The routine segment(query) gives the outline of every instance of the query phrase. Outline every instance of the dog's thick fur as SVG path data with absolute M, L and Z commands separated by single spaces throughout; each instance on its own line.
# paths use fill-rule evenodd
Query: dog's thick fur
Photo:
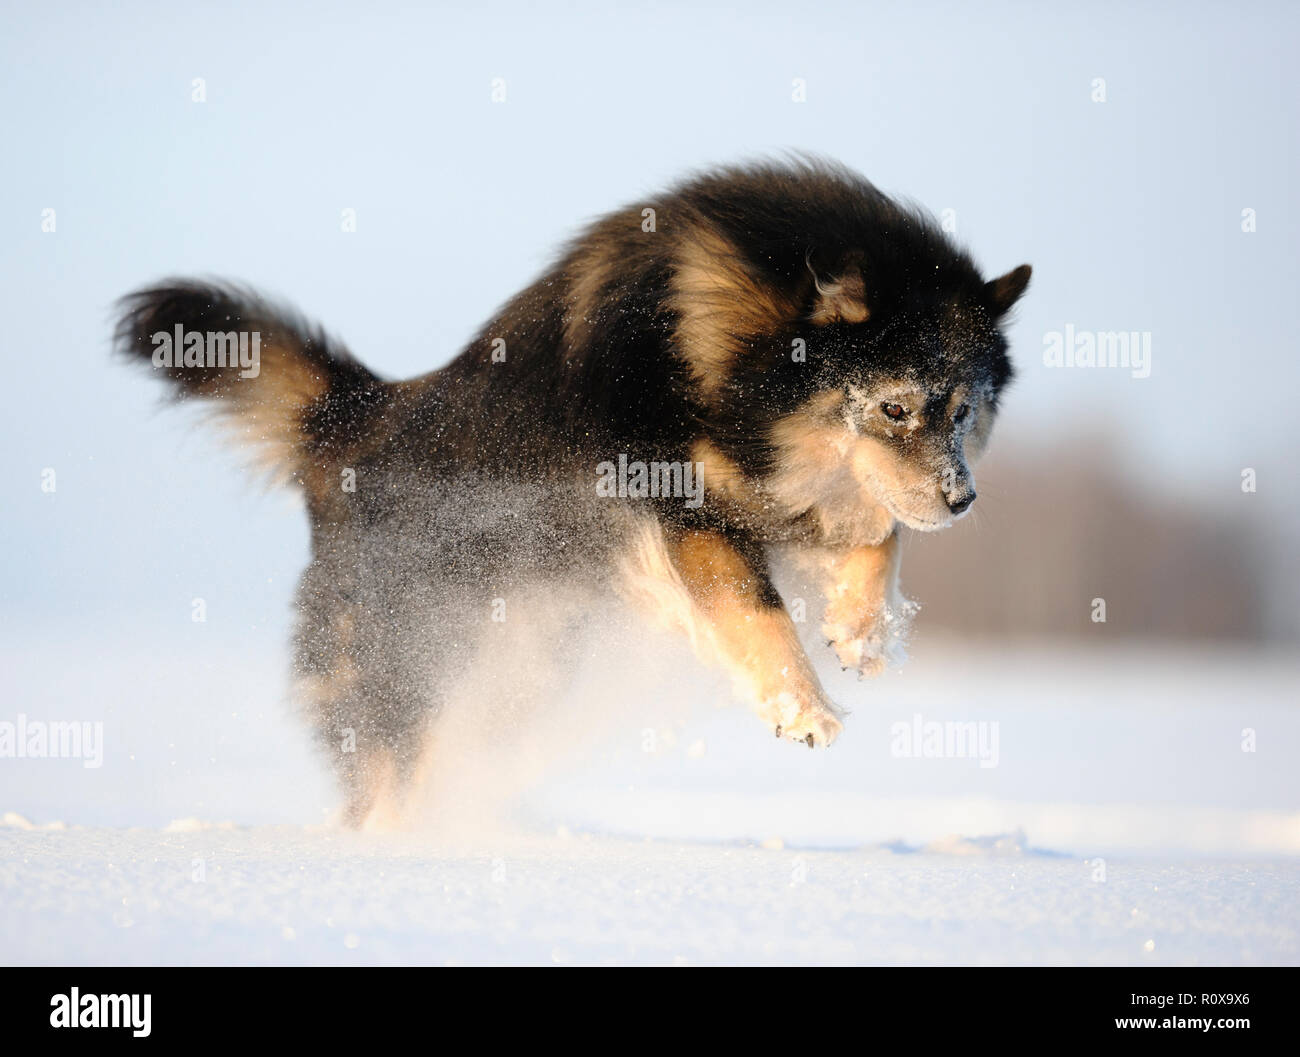
M 775 733 L 811 745 L 828 745 L 841 730 L 840 714 L 824 693 L 768 573 L 769 552 L 785 544 L 822 573 L 826 594 L 825 634 L 844 665 L 870 675 L 890 662 L 910 608 L 898 593 L 898 527 L 943 528 L 975 498 L 969 463 L 984 447 L 1010 368 L 1000 324 L 1029 281 L 1028 265 L 989 282 L 936 225 L 838 165 L 801 162 L 720 170 L 691 180 L 652 202 L 611 213 L 576 239 L 552 269 L 514 298 L 448 366 L 409 382 L 383 382 L 316 329 L 244 288 L 193 281 L 168 281 L 124 298 L 117 347 L 149 366 L 158 331 L 257 332 L 261 340 L 260 374 L 241 378 L 236 367 L 156 365 L 180 398 L 206 398 L 304 494 L 313 530 L 313 557 L 300 586 L 296 668 L 320 740 L 336 758 L 354 825 L 408 784 L 420 760 L 425 727 L 470 648 L 472 626 L 523 588 L 574 577 L 610 579 L 689 633 L 698 650 L 725 663 Z M 703 503 L 668 494 L 620 497 L 598 487 L 601 468 L 623 457 L 630 462 L 700 468 Z

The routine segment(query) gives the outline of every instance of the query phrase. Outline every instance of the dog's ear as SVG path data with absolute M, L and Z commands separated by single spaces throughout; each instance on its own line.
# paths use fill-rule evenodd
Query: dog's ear
M 814 282 L 815 296 L 809 320 L 817 326 L 837 322 L 864 323 L 870 315 L 861 265 L 864 254 L 862 250 L 850 250 L 840 256 L 827 275 L 819 274 L 810 250 L 805 260 Z
M 995 314 L 999 318 L 1007 313 L 1025 292 L 1031 278 L 1032 270 L 1029 264 L 1022 265 L 1005 274 L 986 283 L 985 290 Z

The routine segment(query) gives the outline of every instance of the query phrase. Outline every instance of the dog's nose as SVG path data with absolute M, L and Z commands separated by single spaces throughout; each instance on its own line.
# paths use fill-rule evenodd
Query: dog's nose
M 967 491 L 955 498 L 949 497 L 945 497 L 950 510 L 955 514 L 961 514 L 971 506 L 977 497 L 975 491 Z

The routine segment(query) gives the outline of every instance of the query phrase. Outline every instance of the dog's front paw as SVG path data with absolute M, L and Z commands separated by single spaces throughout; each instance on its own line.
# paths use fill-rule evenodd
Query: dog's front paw
M 905 647 L 913 618 L 920 607 L 914 602 L 902 598 L 882 606 L 875 612 L 859 622 L 839 622 L 829 619 L 823 626 L 823 631 L 844 669 L 858 672 L 860 677 L 876 676 L 888 668 L 900 666 L 906 659 Z
M 784 693 L 766 709 L 769 719 L 773 718 L 776 737 L 806 744 L 809 748 L 829 746 L 842 731 L 842 722 L 836 709 L 829 702 L 817 701 L 801 703 L 790 694 Z

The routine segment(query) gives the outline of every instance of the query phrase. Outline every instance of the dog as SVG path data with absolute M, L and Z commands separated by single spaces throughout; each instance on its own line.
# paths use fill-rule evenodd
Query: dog
M 472 632 L 521 592 L 572 582 L 607 583 L 689 637 L 701 657 L 721 663 L 774 734 L 811 747 L 831 745 L 844 716 L 826 695 L 771 577 L 773 554 L 789 552 L 813 569 L 825 590 L 824 636 L 844 667 L 872 676 L 897 659 L 914 607 L 898 591 L 900 526 L 931 533 L 963 516 L 977 497 L 971 465 L 986 446 L 1012 368 L 1002 327 L 1031 280 L 1028 264 L 988 280 L 931 217 L 891 199 L 849 168 L 816 159 L 720 168 L 687 179 L 646 206 L 632 206 L 600 218 L 564 249 L 553 267 L 504 306 L 451 363 L 411 381 L 382 381 L 318 328 L 247 288 L 219 282 L 171 280 L 131 293 L 121 303 L 114 347 L 165 380 L 175 398 L 206 401 L 276 476 L 301 490 L 312 527 L 312 556 L 297 595 L 296 687 L 344 786 L 346 822 L 360 827 L 383 800 L 401 799 L 421 770 L 426 734 L 455 678 L 472 661 Z

